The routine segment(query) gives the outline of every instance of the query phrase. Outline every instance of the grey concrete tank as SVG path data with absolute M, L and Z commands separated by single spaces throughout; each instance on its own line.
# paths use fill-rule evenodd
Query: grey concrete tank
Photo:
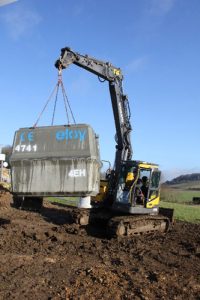
M 64 195 L 69 196 L 73 195 L 82 196 L 96 195 L 99 191 L 100 173 L 100 163 L 98 139 L 90 125 L 80 124 L 79 125 L 61 126 L 51 126 L 32 128 L 23 128 L 16 131 L 13 146 L 13 150 L 10 161 L 11 166 L 12 188 L 12 192 L 18 195 L 57 196 Z

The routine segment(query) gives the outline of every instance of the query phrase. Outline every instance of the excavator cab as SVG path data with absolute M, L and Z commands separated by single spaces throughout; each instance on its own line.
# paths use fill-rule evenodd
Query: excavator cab
M 150 163 L 139 161 L 127 161 L 123 163 L 121 171 L 119 178 L 119 182 L 117 186 L 116 196 L 113 205 L 114 209 L 122 211 L 133 214 L 157 214 L 160 200 L 160 181 L 161 173 L 158 168 L 158 165 Z

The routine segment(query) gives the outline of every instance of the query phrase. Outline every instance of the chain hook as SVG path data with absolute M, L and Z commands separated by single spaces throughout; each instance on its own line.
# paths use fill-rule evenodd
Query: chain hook
M 58 68 L 58 85 L 62 83 L 62 68 L 61 63 Z

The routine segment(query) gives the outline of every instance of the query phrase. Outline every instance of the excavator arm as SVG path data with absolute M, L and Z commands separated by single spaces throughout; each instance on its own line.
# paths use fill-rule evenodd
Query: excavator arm
M 120 69 L 113 66 L 108 62 L 101 61 L 94 58 L 90 57 L 87 55 L 82 55 L 73 51 L 68 47 L 61 49 L 61 53 L 60 58 L 56 61 L 55 65 L 57 69 L 61 68 L 64 69 L 66 68 L 73 63 L 74 64 L 85 69 L 86 70 L 100 77 L 105 80 L 109 81 L 113 81 L 117 78 L 118 78 L 122 81 L 123 77 Z
M 61 49 L 60 57 L 55 64 L 56 68 L 61 69 L 66 69 L 69 65 L 74 64 L 96 75 L 100 78 L 104 80 L 108 81 L 115 123 L 116 131 L 116 150 L 114 170 L 115 172 L 115 178 L 118 178 L 121 170 L 122 162 L 125 161 L 130 160 L 132 156 L 132 148 L 130 138 L 130 134 L 132 129 L 130 122 L 130 113 L 129 104 L 127 96 L 123 94 L 123 90 L 122 85 L 123 76 L 120 69 L 115 67 L 111 64 L 88 56 L 89 55 L 82 55 L 78 53 L 73 51 L 69 47 Z

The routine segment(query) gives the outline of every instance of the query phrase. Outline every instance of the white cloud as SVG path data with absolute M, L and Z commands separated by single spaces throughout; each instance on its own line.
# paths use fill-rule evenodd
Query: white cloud
M 0 0 L 0 6 L 2 6 L 13 3 L 14 2 L 19 1 L 17 0 Z
M 10 35 L 14 40 L 18 40 L 21 37 L 30 33 L 33 28 L 38 25 L 41 21 L 41 17 L 36 11 L 28 9 L 29 8 L 16 7 L 15 9 L 10 10 L 4 14 L 1 18 L 2 21 L 4 25 L 7 29 Z
M 164 15 L 168 13 L 173 7 L 175 3 L 176 0 L 150 0 L 149 13 L 153 15 Z
M 140 70 L 144 69 L 145 65 L 146 67 L 147 61 L 147 57 L 145 56 L 143 57 L 141 57 L 133 60 L 129 62 L 127 66 L 125 66 L 125 71 L 129 73 L 134 72 L 140 71 Z

